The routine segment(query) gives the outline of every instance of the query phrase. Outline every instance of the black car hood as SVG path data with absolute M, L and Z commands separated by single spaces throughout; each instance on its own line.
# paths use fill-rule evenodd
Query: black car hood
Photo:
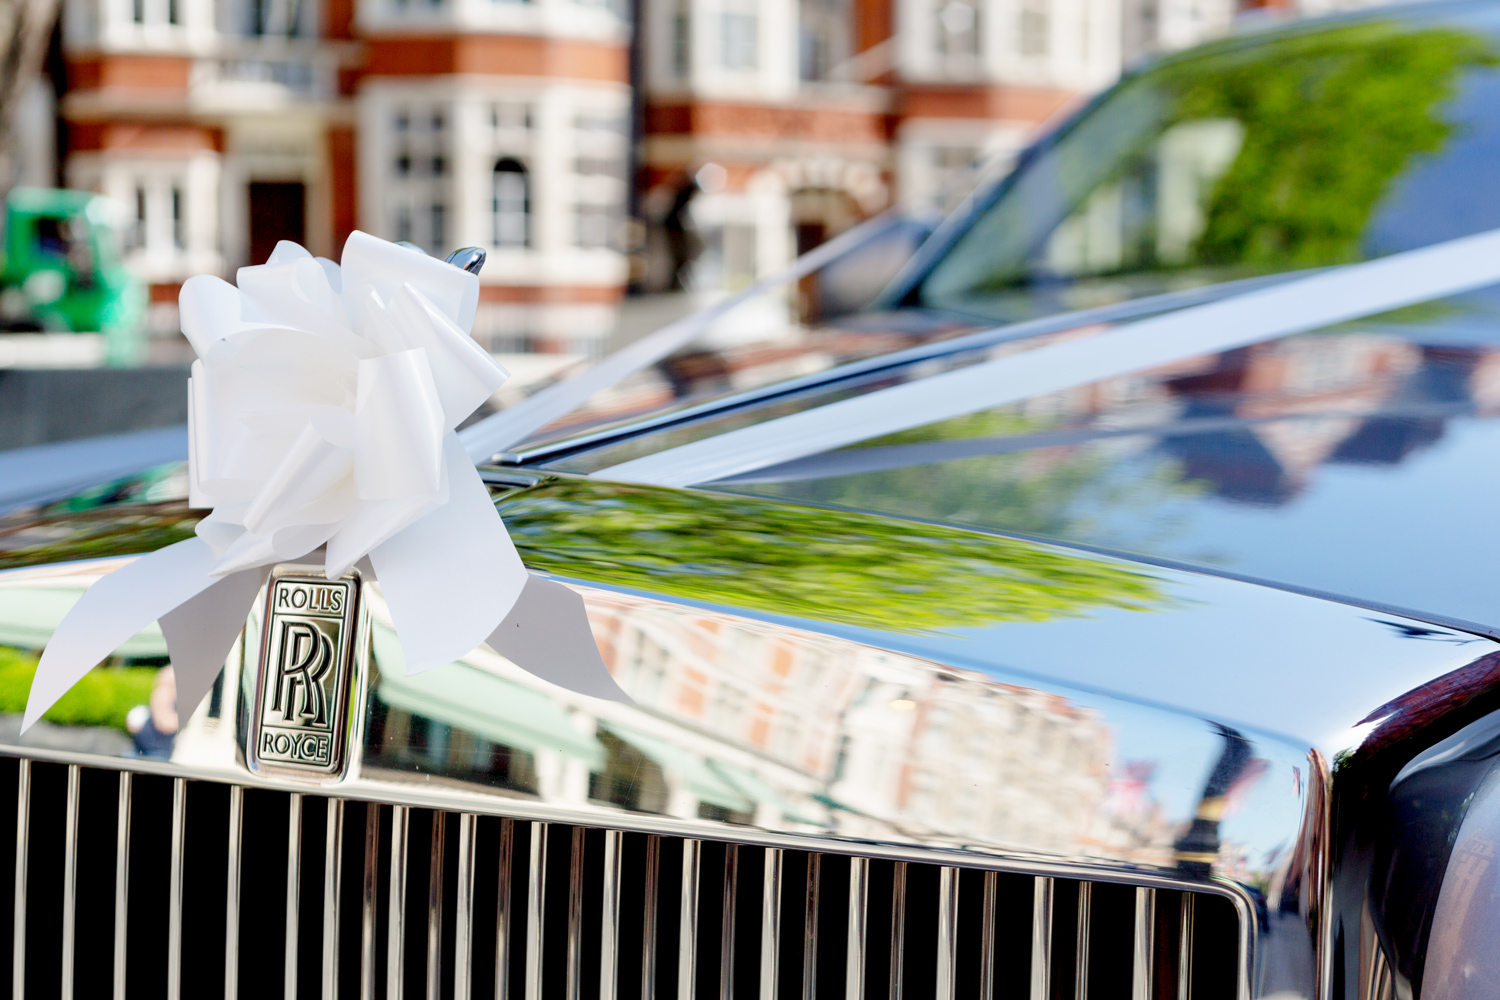
M 1500 537 L 1491 529 L 1500 484 L 1500 289 L 1493 288 L 1038 398 L 750 474 L 714 487 L 1041 537 L 1272 582 L 1494 627 L 1500 626 Z

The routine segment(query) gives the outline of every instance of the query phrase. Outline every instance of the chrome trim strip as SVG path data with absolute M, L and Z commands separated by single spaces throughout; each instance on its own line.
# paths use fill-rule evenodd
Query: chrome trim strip
M 776 1000 L 779 974 L 779 939 L 781 920 L 781 887 L 784 858 L 784 853 L 781 849 L 767 847 L 765 851 L 762 914 L 760 978 L 760 1000 Z
M 1134 951 L 1132 978 L 1132 1000 L 1152 1000 L 1153 992 L 1154 934 L 1156 890 L 1148 887 L 1137 887 L 1135 896 Z
M 289 793 L 288 798 L 285 941 L 284 976 L 284 998 L 291 1000 L 297 996 L 298 968 L 298 942 L 300 923 L 301 828 L 302 793 Z
M 949 847 L 896 843 L 849 843 L 822 836 L 735 826 L 731 836 L 742 846 L 812 851 L 841 856 L 857 855 L 875 860 L 904 861 L 937 866 L 948 865 L 1029 875 L 1039 875 L 1215 894 L 1231 901 L 1241 913 L 1252 913 L 1256 902 L 1242 887 L 1226 881 L 1196 882 L 1162 869 L 1124 869 L 1104 863 L 1011 854 L 995 850 L 962 850 Z M 399 795 L 402 806 L 455 812 L 476 811 L 479 816 L 533 821 L 569 823 L 579 821 L 578 811 L 517 798 L 487 796 L 468 791 L 448 790 L 437 783 L 395 785 L 354 777 L 339 786 L 346 799 L 389 805 Z M 81 752 L 0 746 L 0 751 L 9 756 L 22 751 L 31 762 L 73 763 L 119 771 L 219 782 L 230 782 L 285 794 L 307 786 L 243 771 L 232 772 L 211 768 L 191 768 L 139 759 L 117 759 Z M 687 821 L 667 816 L 633 813 L 609 815 L 609 825 L 621 831 L 664 836 L 713 839 L 727 835 L 723 829 L 700 821 Z
M 568 1000 L 579 1000 L 581 985 L 582 957 L 583 879 L 585 832 L 582 826 L 573 826 L 571 832 L 569 871 L 568 922 L 567 926 L 565 995 Z
M 366 803 L 364 862 L 361 895 L 361 937 L 360 1000 L 375 1000 L 375 982 L 377 915 L 379 826 L 380 806 L 375 803 Z
M 458 814 L 457 898 L 455 904 L 455 957 L 454 1000 L 470 1000 L 472 993 L 473 914 L 475 886 L 475 842 L 478 818 L 476 814 Z
M 806 898 L 804 919 L 802 994 L 803 1000 L 815 1000 L 816 993 L 817 945 L 817 930 L 821 877 L 822 854 L 813 853 L 808 855 Z
M 338 965 L 343 827 L 344 823 L 344 800 L 330 797 L 327 801 L 327 810 L 324 873 L 323 930 L 323 1000 L 337 1000 L 339 966 Z
M 615 1000 L 618 991 L 617 976 L 619 943 L 618 939 L 620 916 L 620 878 L 623 861 L 623 834 L 616 830 L 605 830 L 604 835 L 604 859 L 601 921 L 600 1000 Z
M 229 788 L 229 818 L 227 836 L 225 962 L 224 1000 L 237 1000 L 238 985 L 239 928 L 241 881 L 241 851 L 244 787 L 232 784 Z
M 951 867 L 941 867 L 939 871 L 939 895 L 937 939 L 936 995 L 939 1000 L 955 1000 L 956 993 L 957 931 L 958 910 L 959 870 Z
M 981 928 L 980 985 L 978 1000 L 993 1000 L 994 988 L 995 928 L 998 880 L 998 873 L 989 870 L 984 873 L 983 910 Z
M 646 864 L 643 909 L 643 925 L 642 1000 L 655 1000 L 657 953 L 657 933 L 660 868 L 660 836 L 648 835 L 646 843 Z
M 16 838 L 14 900 L 12 994 L 13 1000 L 23 1000 L 25 993 L 25 963 L 28 837 L 31 771 L 31 761 L 22 757 L 18 762 L 17 820 Z
M 388 912 L 388 941 L 386 993 L 388 1000 L 402 1000 L 404 989 L 404 951 L 405 929 L 404 924 L 407 882 L 406 875 L 410 808 L 394 804 L 392 808 Z
M 543 953 L 543 909 L 545 893 L 546 843 L 549 824 L 532 821 L 530 831 L 526 946 L 525 1000 L 541 1000 L 541 961 Z
M 1052 913 L 1053 906 L 1054 878 L 1039 876 L 1034 879 L 1033 917 L 1032 924 L 1031 984 L 1030 993 L 1031 1000 L 1049 1000 L 1051 991 Z
M 117 811 L 117 835 L 115 869 L 114 971 L 113 992 L 114 1000 L 126 1000 L 126 987 L 129 877 L 128 870 L 130 838 L 131 795 L 133 784 L 133 773 L 121 770 Z M 226 992 L 226 1000 L 235 1000 L 234 994 Z
M 167 985 L 167 1000 L 179 1000 L 181 993 L 182 886 L 185 827 L 185 801 L 186 779 L 176 778 L 173 784 L 173 802 L 168 904 L 169 908 Z
M 1079 882 L 1077 913 L 1077 929 L 1075 941 L 1075 968 L 1074 991 L 1075 1000 L 1087 1000 L 1089 964 L 1091 903 L 1092 883 L 1086 882 Z
M 893 872 L 891 943 L 891 961 L 889 994 L 890 1000 L 901 1000 L 904 985 L 903 980 L 904 970 L 903 966 L 906 902 L 907 862 L 896 862 Z
M 426 979 L 426 1000 L 440 1000 L 442 923 L 442 902 L 446 821 L 446 813 L 434 812 L 432 817 L 429 859 L 427 920 Z
M 510 902 L 513 880 L 514 820 L 505 819 L 501 821 L 497 882 L 496 966 L 495 987 L 495 1000 L 508 1000 L 509 990 L 509 946 Z
M 61 935 L 61 1000 L 73 1000 L 74 990 L 75 927 L 76 919 L 76 879 L 78 836 L 78 819 L 81 773 L 80 765 L 69 765 L 67 773 L 67 794 L 64 837 L 63 908 Z
M 733 1000 L 735 928 L 735 907 L 736 906 L 739 846 L 734 844 L 725 844 L 724 883 L 722 899 L 720 954 L 720 1000 Z
M 1190 1000 L 1192 992 L 1192 956 L 1194 925 L 1195 895 L 1190 892 L 1184 892 L 1181 897 L 1179 924 L 1177 1000 Z
M 845 1000 L 863 1000 L 865 988 L 865 960 L 867 945 L 869 858 L 851 857 L 850 862 L 850 885 Z
M 686 838 L 683 842 L 683 850 L 679 928 L 678 983 L 677 1000 L 696 1000 L 696 942 L 698 883 L 701 852 L 701 841 Z

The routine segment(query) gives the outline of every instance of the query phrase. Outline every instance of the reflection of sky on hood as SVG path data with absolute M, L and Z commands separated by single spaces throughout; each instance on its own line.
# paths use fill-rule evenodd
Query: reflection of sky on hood
M 1407 457 L 1400 465 L 1331 464 L 1320 468 L 1301 492 L 1282 506 L 1260 506 L 1205 498 L 1173 499 L 1174 532 L 1140 549 L 1155 556 L 1208 563 L 1256 577 L 1495 626 L 1500 624 L 1500 538 L 1494 533 L 1495 497 L 1500 494 L 1500 420 L 1458 419 L 1448 421 L 1444 437 L 1428 450 Z M 1100 525 L 1101 542 L 1118 530 L 1117 538 L 1129 544 L 1128 526 L 1106 521 Z
M 1500 117 L 1493 113 L 1500 104 L 1500 74 L 1478 70 L 1462 77 L 1459 96 L 1444 109 L 1443 117 L 1457 126 L 1438 156 L 1419 156 L 1408 170 L 1400 174 L 1377 208 L 1366 233 L 1366 249 L 1373 255 L 1444 240 L 1500 226 L 1500 186 L 1495 183 L 1496 164 L 1500 162 Z

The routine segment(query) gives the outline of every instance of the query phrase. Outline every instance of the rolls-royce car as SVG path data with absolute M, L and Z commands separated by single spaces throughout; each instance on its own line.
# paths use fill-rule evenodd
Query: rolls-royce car
M 23 732 L 21 715 L 40 654 L 78 597 L 107 573 L 195 532 L 184 464 L 159 465 L 69 496 L 33 496 L 0 514 L 0 838 L 14 905 L 0 908 L 0 977 L 23 997 L 640 998 L 1376 1000 L 1493 997 L 1500 967 L 1500 243 L 1500 2 L 1440 2 L 1266 25 L 1142 67 L 1045 134 L 921 241 L 910 224 L 878 218 L 807 266 L 481 418 L 460 432 L 528 569 L 581 598 L 593 644 L 627 700 L 598 699 L 543 680 L 548 645 L 515 659 L 486 644 L 439 668 L 410 673 L 379 582 L 360 572 L 319 583 L 320 566 L 276 565 L 209 695 L 179 712 L 171 656 L 157 624 L 136 633 Z M 265 639 L 316 620 L 339 669 L 299 667 L 300 718 L 271 728 Z

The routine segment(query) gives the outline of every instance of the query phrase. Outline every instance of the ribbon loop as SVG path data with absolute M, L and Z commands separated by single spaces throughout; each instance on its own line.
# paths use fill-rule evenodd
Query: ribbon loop
M 189 381 L 189 495 L 192 506 L 213 508 L 190 539 L 143 557 L 99 581 L 65 617 L 43 654 L 24 716 L 27 728 L 91 668 L 151 620 L 161 619 L 179 677 L 179 716 L 186 719 L 213 681 L 271 563 L 304 559 L 321 546 L 328 576 L 339 577 L 368 554 L 386 594 L 411 671 L 425 670 L 464 656 L 491 635 L 512 611 L 529 577 L 483 484 L 453 430 L 503 383 L 508 374 L 468 335 L 479 296 L 476 275 L 357 231 L 346 242 L 342 267 L 283 240 L 264 265 L 241 268 L 238 287 L 204 275 L 186 281 L 179 299 L 184 331 L 198 356 Z M 570 613 L 531 623 L 538 632 L 588 630 L 586 617 Z M 595 676 L 592 689 L 612 689 Z

